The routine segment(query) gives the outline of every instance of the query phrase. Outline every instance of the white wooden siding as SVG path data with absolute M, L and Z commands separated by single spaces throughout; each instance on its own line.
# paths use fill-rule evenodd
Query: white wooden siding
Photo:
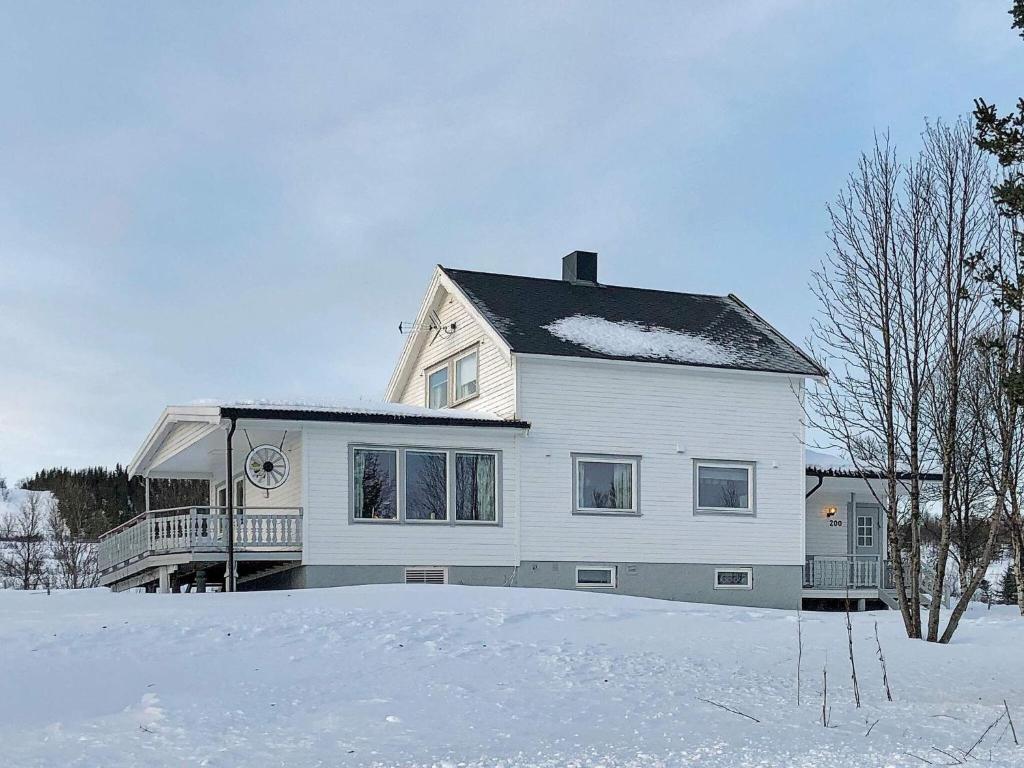
M 436 331 L 419 331 L 423 336 L 423 346 L 411 368 L 412 372 L 398 401 L 405 405 L 426 406 L 425 370 L 458 353 L 479 344 L 478 374 L 479 396 L 456 407 L 465 409 L 486 411 L 510 419 L 515 413 L 515 382 L 514 363 L 495 344 L 469 311 L 461 298 L 446 293 L 442 287 L 440 303 L 437 309 L 442 325 L 456 324 L 456 331 L 447 337 L 442 333 L 435 338 Z
M 150 468 L 159 469 L 160 464 L 212 431 L 218 429 L 218 425 L 211 425 L 208 421 L 198 422 L 190 422 L 186 421 L 175 424 L 154 454 L 149 463 Z
M 825 477 L 821 487 L 806 499 L 806 555 L 837 555 L 850 553 L 848 533 L 851 522 L 849 518 L 849 504 L 853 495 L 859 503 L 874 504 L 879 502 L 864 479 L 840 477 Z M 834 526 L 822 515 L 822 509 L 833 505 L 838 509 L 835 519 L 842 521 L 842 526 Z M 886 520 L 883 506 L 881 517 L 882 555 L 887 559 L 887 545 L 885 539 Z M 885 499 L 885 481 L 871 480 L 879 499 Z M 808 491 L 817 483 L 816 478 L 808 476 L 806 482 Z
M 289 478 L 281 487 L 267 491 L 256 487 L 245 476 L 244 462 L 249 450 L 248 445 L 241 436 L 245 425 L 240 425 L 235 441 L 233 459 L 236 480 L 245 477 L 245 507 L 254 509 L 263 508 L 294 508 L 302 506 L 302 490 L 304 481 L 302 439 L 301 427 L 289 427 L 284 441 L 283 449 L 289 460 L 290 468 Z M 223 485 L 224 470 L 210 483 L 210 506 L 218 505 L 217 492 Z M 218 454 L 219 466 L 223 467 L 223 451 Z M 277 445 L 281 436 L 277 434 L 272 442 Z M 232 501 L 238 506 L 238 498 Z M 249 425 L 255 429 L 258 425 Z
M 568 560 L 803 565 L 804 554 L 804 464 L 800 402 L 803 380 L 784 376 L 723 372 L 679 367 L 521 356 L 516 360 L 519 376 L 519 417 L 531 422 L 531 433 L 522 441 L 521 549 L 523 560 Z M 640 517 L 572 516 L 571 453 L 641 455 Z M 695 515 L 693 511 L 693 459 L 720 459 L 756 462 L 756 516 Z
M 383 425 L 377 424 L 311 424 L 304 428 L 306 482 L 305 527 L 303 562 L 311 565 L 334 564 L 373 565 L 513 565 L 519 563 L 516 545 L 517 507 L 517 460 L 515 454 L 516 432 L 506 428 L 485 428 Z M 349 446 L 354 443 L 405 446 L 502 450 L 502 526 L 492 526 L 373 523 L 349 523 L 350 487 Z
M 289 431 L 284 442 L 283 449 L 289 460 L 290 472 L 288 480 L 279 488 L 267 491 L 258 488 L 246 479 L 245 496 L 245 507 L 257 508 L 266 507 L 281 508 L 302 507 L 303 457 L 301 432 Z M 244 461 L 245 455 L 244 450 L 240 459 Z M 244 474 L 244 465 L 241 469 Z

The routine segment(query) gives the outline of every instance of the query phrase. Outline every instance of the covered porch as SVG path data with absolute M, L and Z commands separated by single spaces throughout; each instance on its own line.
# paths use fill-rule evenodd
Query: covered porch
M 895 590 L 892 569 L 888 559 L 886 506 L 888 481 L 880 475 L 843 466 L 819 466 L 812 464 L 807 467 L 805 505 L 805 560 L 802 596 L 806 600 L 844 601 L 856 599 L 858 607 L 863 608 L 866 601 L 877 600 L 891 607 L 895 604 Z M 897 495 L 906 493 L 905 483 L 909 478 L 897 477 Z M 941 481 L 941 474 L 921 475 L 922 482 Z
M 245 416 L 262 416 L 214 405 L 167 408 L 129 466 L 130 473 L 146 480 L 146 510 L 101 536 L 97 551 L 102 584 L 118 591 L 141 587 L 151 591 L 165 591 L 218 589 L 231 591 L 301 562 L 303 546 L 302 475 L 303 471 L 301 423 Z M 155 479 L 206 480 L 208 496 L 187 506 L 153 509 L 150 504 L 150 484 Z M 267 445 L 280 463 L 264 487 L 258 486 L 246 471 L 246 459 L 252 449 Z

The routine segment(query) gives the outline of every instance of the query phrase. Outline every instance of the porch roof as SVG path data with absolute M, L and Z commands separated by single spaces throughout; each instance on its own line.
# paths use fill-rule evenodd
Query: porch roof
M 449 409 L 429 409 L 390 403 L 359 403 L 351 405 L 294 401 L 224 401 L 202 400 L 186 406 L 168 406 L 128 466 L 129 475 L 147 474 L 156 466 L 183 455 L 187 449 L 202 456 L 216 449 L 211 441 L 220 444 L 224 437 L 212 434 L 221 431 L 222 420 L 289 422 L 335 422 L 484 428 L 493 428 L 526 430 L 530 428 L 529 422 L 513 419 L 503 419 L 486 412 Z M 175 476 L 185 476 L 176 471 Z

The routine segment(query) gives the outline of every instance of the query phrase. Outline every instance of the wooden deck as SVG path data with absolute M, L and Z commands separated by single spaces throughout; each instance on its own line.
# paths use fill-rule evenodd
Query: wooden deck
M 156 571 L 163 566 L 181 566 L 185 564 L 213 564 L 226 562 L 228 519 L 224 507 L 187 507 L 151 511 L 138 516 L 102 535 L 98 545 L 100 584 L 120 589 L 140 586 L 156 579 Z M 302 549 L 302 508 L 258 508 L 244 507 L 234 510 L 234 548 L 237 561 L 283 562 L 300 560 Z

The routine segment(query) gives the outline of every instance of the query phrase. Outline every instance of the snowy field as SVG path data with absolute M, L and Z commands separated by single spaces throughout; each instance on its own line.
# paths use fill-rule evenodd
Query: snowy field
M 863 708 L 853 707 L 843 614 L 805 613 L 802 706 L 796 707 L 796 615 L 790 612 L 704 606 L 564 591 L 395 585 L 292 592 L 226 595 L 114 595 L 101 590 L 78 593 L 0 593 L 0 750 L 3 766 L 364 766 L 825 766 L 1024 765 L 1024 747 L 1015 747 L 1005 717 L 963 758 L 1008 702 L 1020 736 L 1024 736 L 1024 622 L 1010 608 L 974 609 L 965 619 L 953 646 L 942 647 L 904 640 L 896 613 L 855 614 L 854 632 Z M 873 637 L 877 619 L 895 700 L 886 702 Z M 821 726 L 821 676 L 828 657 L 831 728 Z M 740 710 L 760 723 L 704 702 L 703 698 Z

